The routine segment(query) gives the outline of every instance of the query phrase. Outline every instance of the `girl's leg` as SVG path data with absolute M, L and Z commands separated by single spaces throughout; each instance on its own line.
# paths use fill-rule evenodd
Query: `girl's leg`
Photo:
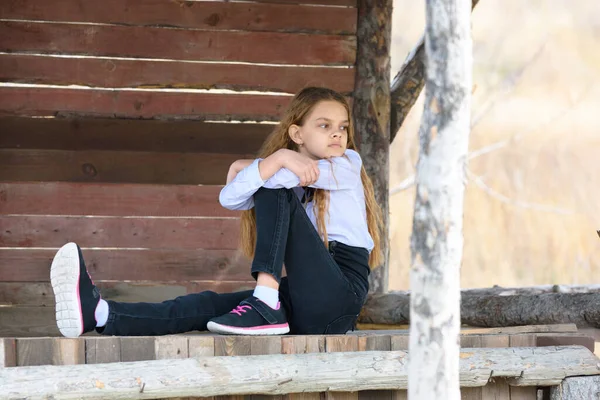
M 219 294 L 208 291 L 180 297 L 160 303 L 121 303 L 109 301 L 108 319 L 105 326 L 97 329 L 100 333 L 108 335 L 160 335 L 180 333 L 196 330 L 205 330 L 208 319 L 227 312 L 252 293 L 251 291 L 225 294 Z M 96 307 L 101 299 L 99 291 L 90 278 L 80 249 L 75 243 L 67 243 L 57 253 L 51 266 L 51 279 L 56 301 L 56 318 L 59 329 L 64 336 L 75 337 L 96 329 Z
M 282 268 L 285 261 L 288 278 L 280 288 L 280 293 L 294 333 L 323 333 L 332 321 L 342 315 L 358 313 L 363 299 L 358 299 L 351 285 L 334 260 L 310 221 L 297 196 L 292 190 L 282 189 L 267 189 L 261 188 L 254 194 L 257 230 L 257 240 L 254 259 L 252 263 L 252 275 L 257 279 L 259 272 L 271 275 L 277 282 L 281 281 Z M 268 318 L 262 318 L 249 310 L 235 318 L 231 314 L 212 320 L 218 324 L 247 329 L 248 333 L 257 331 L 252 323 L 269 326 Z M 223 329 L 221 332 L 234 333 Z M 207 326 L 212 330 L 211 326 L 212 322 Z M 250 323 L 245 320 L 253 319 Z

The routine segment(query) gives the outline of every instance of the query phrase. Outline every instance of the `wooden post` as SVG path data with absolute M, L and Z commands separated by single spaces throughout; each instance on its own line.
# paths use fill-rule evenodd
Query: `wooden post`
M 460 400 L 459 372 L 460 292 L 460 268 L 463 244 L 462 226 L 464 193 L 465 165 L 468 148 L 470 118 L 472 46 L 470 28 L 471 0 L 426 0 L 425 52 L 426 58 L 426 88 L 425 107 L 420 130 L 420 146 L 416 177 L 417 186 L 411 243 L 412 263 L 410 275 L 411 296 L 410 313 L 411 318 L 409 348 L 410 360 L 408 391 L 410 400 L 441 399 Z
M 384 224 L 382 236 L 384 264 L 373 269 L 370 280 L 370 291 L 375 292 L 387 291 L 389 248 L 387 241 L 389 226 L 389 193 L 389 155 L 390 133 L 390 55 L 392 0 L 358 0 L 357 50 L 356 75 L 353 99 L 353 114 L 357 144 L 366 170 L 373 182 L 377 202 L 382 208 Z
M 408 55 L 399 71 L 392 80 L 391 95 L 391 117 L 390 142 L 394 142 L 393 141 L 409 112 L 417 100 L 421 92 L 425 82 L 425 67 L 424 62 L 425 56 L 424 41 L 420 40 L 419 42 Z M 472 9 L 478 4 L 479 0 L 472 0 Z

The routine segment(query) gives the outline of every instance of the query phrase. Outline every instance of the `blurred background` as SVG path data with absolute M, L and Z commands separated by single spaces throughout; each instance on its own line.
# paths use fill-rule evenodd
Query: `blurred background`
M 584 284 L 600 282 L 600 240 L 595 231 L 600 228 L 600 173 L 597 158 L 600 153 L 600 0 L 481 0 L 473 13 L 474 88 L 470 145 L 469 178 L 465 194 L 464 231 L 465 243 L 461 277 L 461 287 L 522 286 L 546 284 Z M 410 237 L 412 226 L 414 186 L 390 195 L 390 239 L 391 243 L 390 290 L 409 289 Z M 425 22 L 425 0 L 395 0 L 392 30 L 392 79 L 423 33 Z M 423 106 L 423 93 L 391 146 L 390 189 L 395 189 L 414 173 L 418 152 L 418 132 Z

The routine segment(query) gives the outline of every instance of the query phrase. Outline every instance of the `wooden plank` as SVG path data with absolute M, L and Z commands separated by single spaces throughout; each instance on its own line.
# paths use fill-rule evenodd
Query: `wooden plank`
M 240 213 L 227 210 L 219 204 L 218 199 L 222 186 L 162 185 L 48 182 L 47 182 L 0 182 L 0 214 L 53 215 L 112 216 L 199 217 L 238 217 Z
M 549 346 L 581 345 L 587 348 L 592 352 L 596 351 L 595 350 L 595 342 L 594 338 L 589 336 L 583 335 L 565 334 L 548 333 L 544 334 L 536 334 L 536 344 L 538 347 Z
M 215 356 L 236 356 L 251 355 L 251 337 L 245 336 L 214 336 L 214 344 Z
M 325 351 L 325 337 L 318 335 L 313 335 L 309 336 L 305 335 L 299 336 L 283 336 L 281 339 L 281 354 L 295 354 L 318 353 Z M 292 393 L 287 395 L 287 400 L 321 400 L 321 393 Z
M 382 351 L 391 351 L 391 337 L 388 335 L 381 335 L 377 336 L 358 336 L 358 351 L 373 351 L 377 350 Z M 359 391 L 358 396 L 359 400 L 369 400 L 373 399 L 388 400 L 392 400 L 396 397 L 398 397 L 397 391 L 389 390 L 373 390 L 369 391 Z
M 188 337 L 183 335 L 169 335 L 167 336 L 162 336 L 156 337 L 154 342 L 155 348 L 155 359 L 183 359 L 189 357 L 188 342 Z
M 156 120 L 86 118 L 47 118 L 5 117 L 0 119 L 0 148 L 24 149 L 91 150 L 164 152 L 239 154 L 256 154 L 261 145 L 276 125 L 272 124 L 246 123 L 206 123 L 201 121 L 175 120 L 168 121 Z
M 467 335 L 472 334 L 486 334 L 490 335 L 501 334 L 509 334 L 513 335 L 517 334 L 536 333 L 556 333 L 577 332 L 579 328 L 574 324 L 552 324 L 548 325 L 533 325 L 509 327 L 489 328 L 465 328 L 461 329 L 461 334 Z
M 325 350 L 327 353 L 340 352 L 354 352 L 358 351 L 358 337 L 351 335 L 336 335 L 334 336 L 325 336 Z M 339 391 L 327 391 L 325 394 L 325 399 L 330 400 L 358 400 L 359 398 L 358 391 L 343 392 Z
M 487 398 L 484 398 L 482 392 L 482 387 L 476 387 L 472 388 L 461 388 L 461 400 L 487 400 Z M 460 336 L 460 344 L 461 348 L 478 348 L 482 347 L 482 341 L 481 336 L 477 335 L 471 335 L 469 336 Z
M 405 351 L 407 351 L 409 347 L 409 335 L 407 334 L 405 335 L 392 335 L 391 338 L 391 350 L 396 351 L 400 350 Z
M 96 3 L 77 0 L 63 0 L 51 4 L 43 0 L 26 0 L 20 2 L 18 8 L 9 3 L 0 3 L 0 15 L 2 19 L 31 20 L 65 22 L 77 22 L 130 25 L 177 27 L 211 30 L 274 31 L 287 32 L 317 32 L 335 34 L 355 34 L 357 17 L 355 8 L 323 7 L 311 7 L 289 4 L 206 2 L 191 1 L 169 2 L 162 0 L 145 0 L 134 5 L 118 0 L 107 0 L 101 3 Z
M 194 281 L 176 282 L 142 281 L 137 282 L 101 281 L 94 279 L 94 283 L 100 290 L 104 299 L 122 302 L 160 302 L 190 293 L 196 293 L 207 290 L 223 293 L 254 289 L 256 281 Z M 38 306 L 54 307 L 55 301 L 52 288 L 49 282 L 0 282 L 0 305 Z
M 12 338 L 0 338 L 0 368 L 11 367 L 17 366 L 16 347 L 16 339 Z
M 188 336 L 188 349 L 189 357 L 195 358 L 196 357 L 214 356 L 215 353 L 214 348 L 214 336 L 206 335 L 197 335 L 193 336 Z
M 85 337 L 86 359 L 86 364 L 90 364 L 113 363 L 121 361 L 121 342 L 119 337 Z
M 201 249 L 227 249 L 234 250 L 238 248 L 239 220 L 232 218 L 154 218 L 134 217 L 128 218 L 98 217 L 94 218 L 63 216 L 0 216 L 0 230 L 4 233 L 0 238 L 0 247 L 59 247 L 68 242 L 75 241 L 82 247 L 138 248 L 192 250 Z
M 235 160 L 243 158 L 254 158 L 249 155 L 214 154 L 194 153 L 179 153 L 88 151 L 77 151 L 13 149 L 0 149 L 0 180 L 7 182 L 26 181 L 50 181 L 159 184 L 193 184 L 220 185 L 224 184 L 229 167 Z
M 152 360 L 156 360 L 155 337 L 120 337 L 121 345 L 121 362 Z
M 86 353 L 85 348 L 85 342 L 84 340 L 69 338 L 54 338 L 52 342 L 53 350 L 53 354 L 52 365 L 70 365 L 85 364 L 85 357 Z
M 42 337 L 62 337 L 56 325 L 55 312 L 54 307 L 3 307 L 0 313 L 0 337 L 15 337 L 19 338 Z M 20 343 L 17 341 L 17 361 L 19 366 L 26 365 L 39 365 L 52 363 L 52 345 L 50 340 L 47 345 L 51 349 L 46 352 L 45 348 L 38 343 L 31 345 L 27 341 L 25 347 L 20 348 Z M 28 364 L 32 362 L 37 364 Z
M 251 337 L 250 342 L 250 354 L 253 355 L 280 354 L 281 354 L 282 348 L 281 336 L 258 336 L 256 337 Z
M 192 396 L 201 393 L 207 396 L 239 394 L 268 393 L 275 395 L 313 390 L 317 392 L 334 389 L 352 391 L 375 389 L 406 389 L 408 372 L 407 353 L 399 351 L 371 351 L 318 354 L 275 354 L 240 357 L 208 357 L 201 359 L 181 359 L 157 360 L 129 363 L 117 363 L 108 368 L 101 365 L 75 365 L 58 368 L 45 366 L 33 368 L 6 368 L 0 376 L 0 398 L 9 393 L 14 397 L 25 398 L 34 393 L 39 397 L 64 396 L 94 398 L 124 398 L 139 396 L 139 390 L 142 382 L 152 382 L 152 395 L 156 397 L 175 393 L 179 396 Z M 565 377 L 598 375 L 600 369 L 596 357 L 586 349 L 580 346 L 562 347 L 489 349 L 483 348 L 465 349 L 461 352 L 460 379 L 461 387 L 476 387 L 486 384 L 489 376 L 493 373 L 500 377 L 511 378 L 513 384 L 531 386 L 559 385 Z M 100 393 L 86 385 L 91 376 L 105 383 L 105 389 Z M 256 373 L 263 370 L 278 372 L 274 374 Z M 360 368 L 367 365 L 371 368 Z
M 0 52 L 30 52 L 43 53 L 168 59 L 198 61 L 235 61 L 276 64 L 322 65 L 353 65 L 356 57 L 356 40 L 355 36 L 261 32 L 189 30 L 123 26 L 66 24 L 62 23 L 38 23 L 14 21 L 0 21 Z
M 295 93 L 306 86 L 325 86 L 344 94 L 350 94 L 353 88 L 355 71 L 353 67 L 342 68 L 334 67 L 309 67 L 282 65 L 204 63 L 200 62 L 157 61 L 133 59 L 81 58 L 67 58 L 48 55 L 0 54 L 0 62 L 1 80 L 5 82 L 61 85 L 74 84 L 93 87 L 126 88 L 228 89 L 240 91 L 249 90 Z
M 533 400 L 537 399 L 537 387 L 529 385 L 531 386 L 510 386 L 510 400 Z M 511 335 L 509 338 L 509 347 L 527 347 L 536 346 L 536 336 L 533 334 L 527 333 L 529 334 L 521 334 Z
M 18 338 L 16 347 L 17 351 L 17 366 L 27 366 L 48 365 L 52 365 L 53 361 L 53 338 Z M 1 321 L 0 324 L 0 330 L 4 331 L 7 325 Z M 0 320 L 4 318 L 4 312 L 0 314 Z M 34 318 L 33 314 L 30 318 Z
M 117 118 L 156 119 L 170 120 L 175 119 L 206 120 L 219 120 L 228 121 L 232 120 L 277 121 L 283 111 L 288 105 L 291 97 L 286 95 L 230 94 L 222 94 L 201 92 L 138 90 L 124 90 L 76 89 L 39 87 L 0 87 L 0 116 L 18 115 L 23 116 L 83 116 Z
M 256 2 L 273 3 L 298 4 L 326 5 L 327 6 L 343 6 L 356 7 L 358 1 L 354 0 L 255 0 Z
M 245 281 L 249 278 L 250 262 L 237 251 L 227 250 L 200 250 L 194 251 L 172 250 L 111 250 L 83 249 L 86 265 L 91 275 L 100 281 L 104 280 L 119 281 L 136 281 L 142 279 L 149 281 L 166 281 L 173 278 L 174 273 L 178 280 L 188 279 L 192 281 L 213 280 Z M 51 262 L 57 250 L 0 249 L 0 281 L 11 282 L 49 282 L 49 271 Z M 17 270 L 13 265 L 20 265 Z

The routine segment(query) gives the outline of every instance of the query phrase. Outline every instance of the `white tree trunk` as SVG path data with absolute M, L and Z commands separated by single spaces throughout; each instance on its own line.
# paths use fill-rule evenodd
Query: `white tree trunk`
M 409 372 L 408 393 L 410 400 L 441 399 L 460 400 L 459 375 L 460 282 L 460 267 L 463 245 L 462 227 L 466 154 L 468 150 L 472 77 L 472 47 L 470 29 L 471 0 L 427 0 L 425 41 L 426 61 L 426 90 L 425 107 L 420 132 L 420 150 L 416 176 L 417 186 L 411 243 L 412 262 L 410 281 L 412 294 L 410 312 Z

